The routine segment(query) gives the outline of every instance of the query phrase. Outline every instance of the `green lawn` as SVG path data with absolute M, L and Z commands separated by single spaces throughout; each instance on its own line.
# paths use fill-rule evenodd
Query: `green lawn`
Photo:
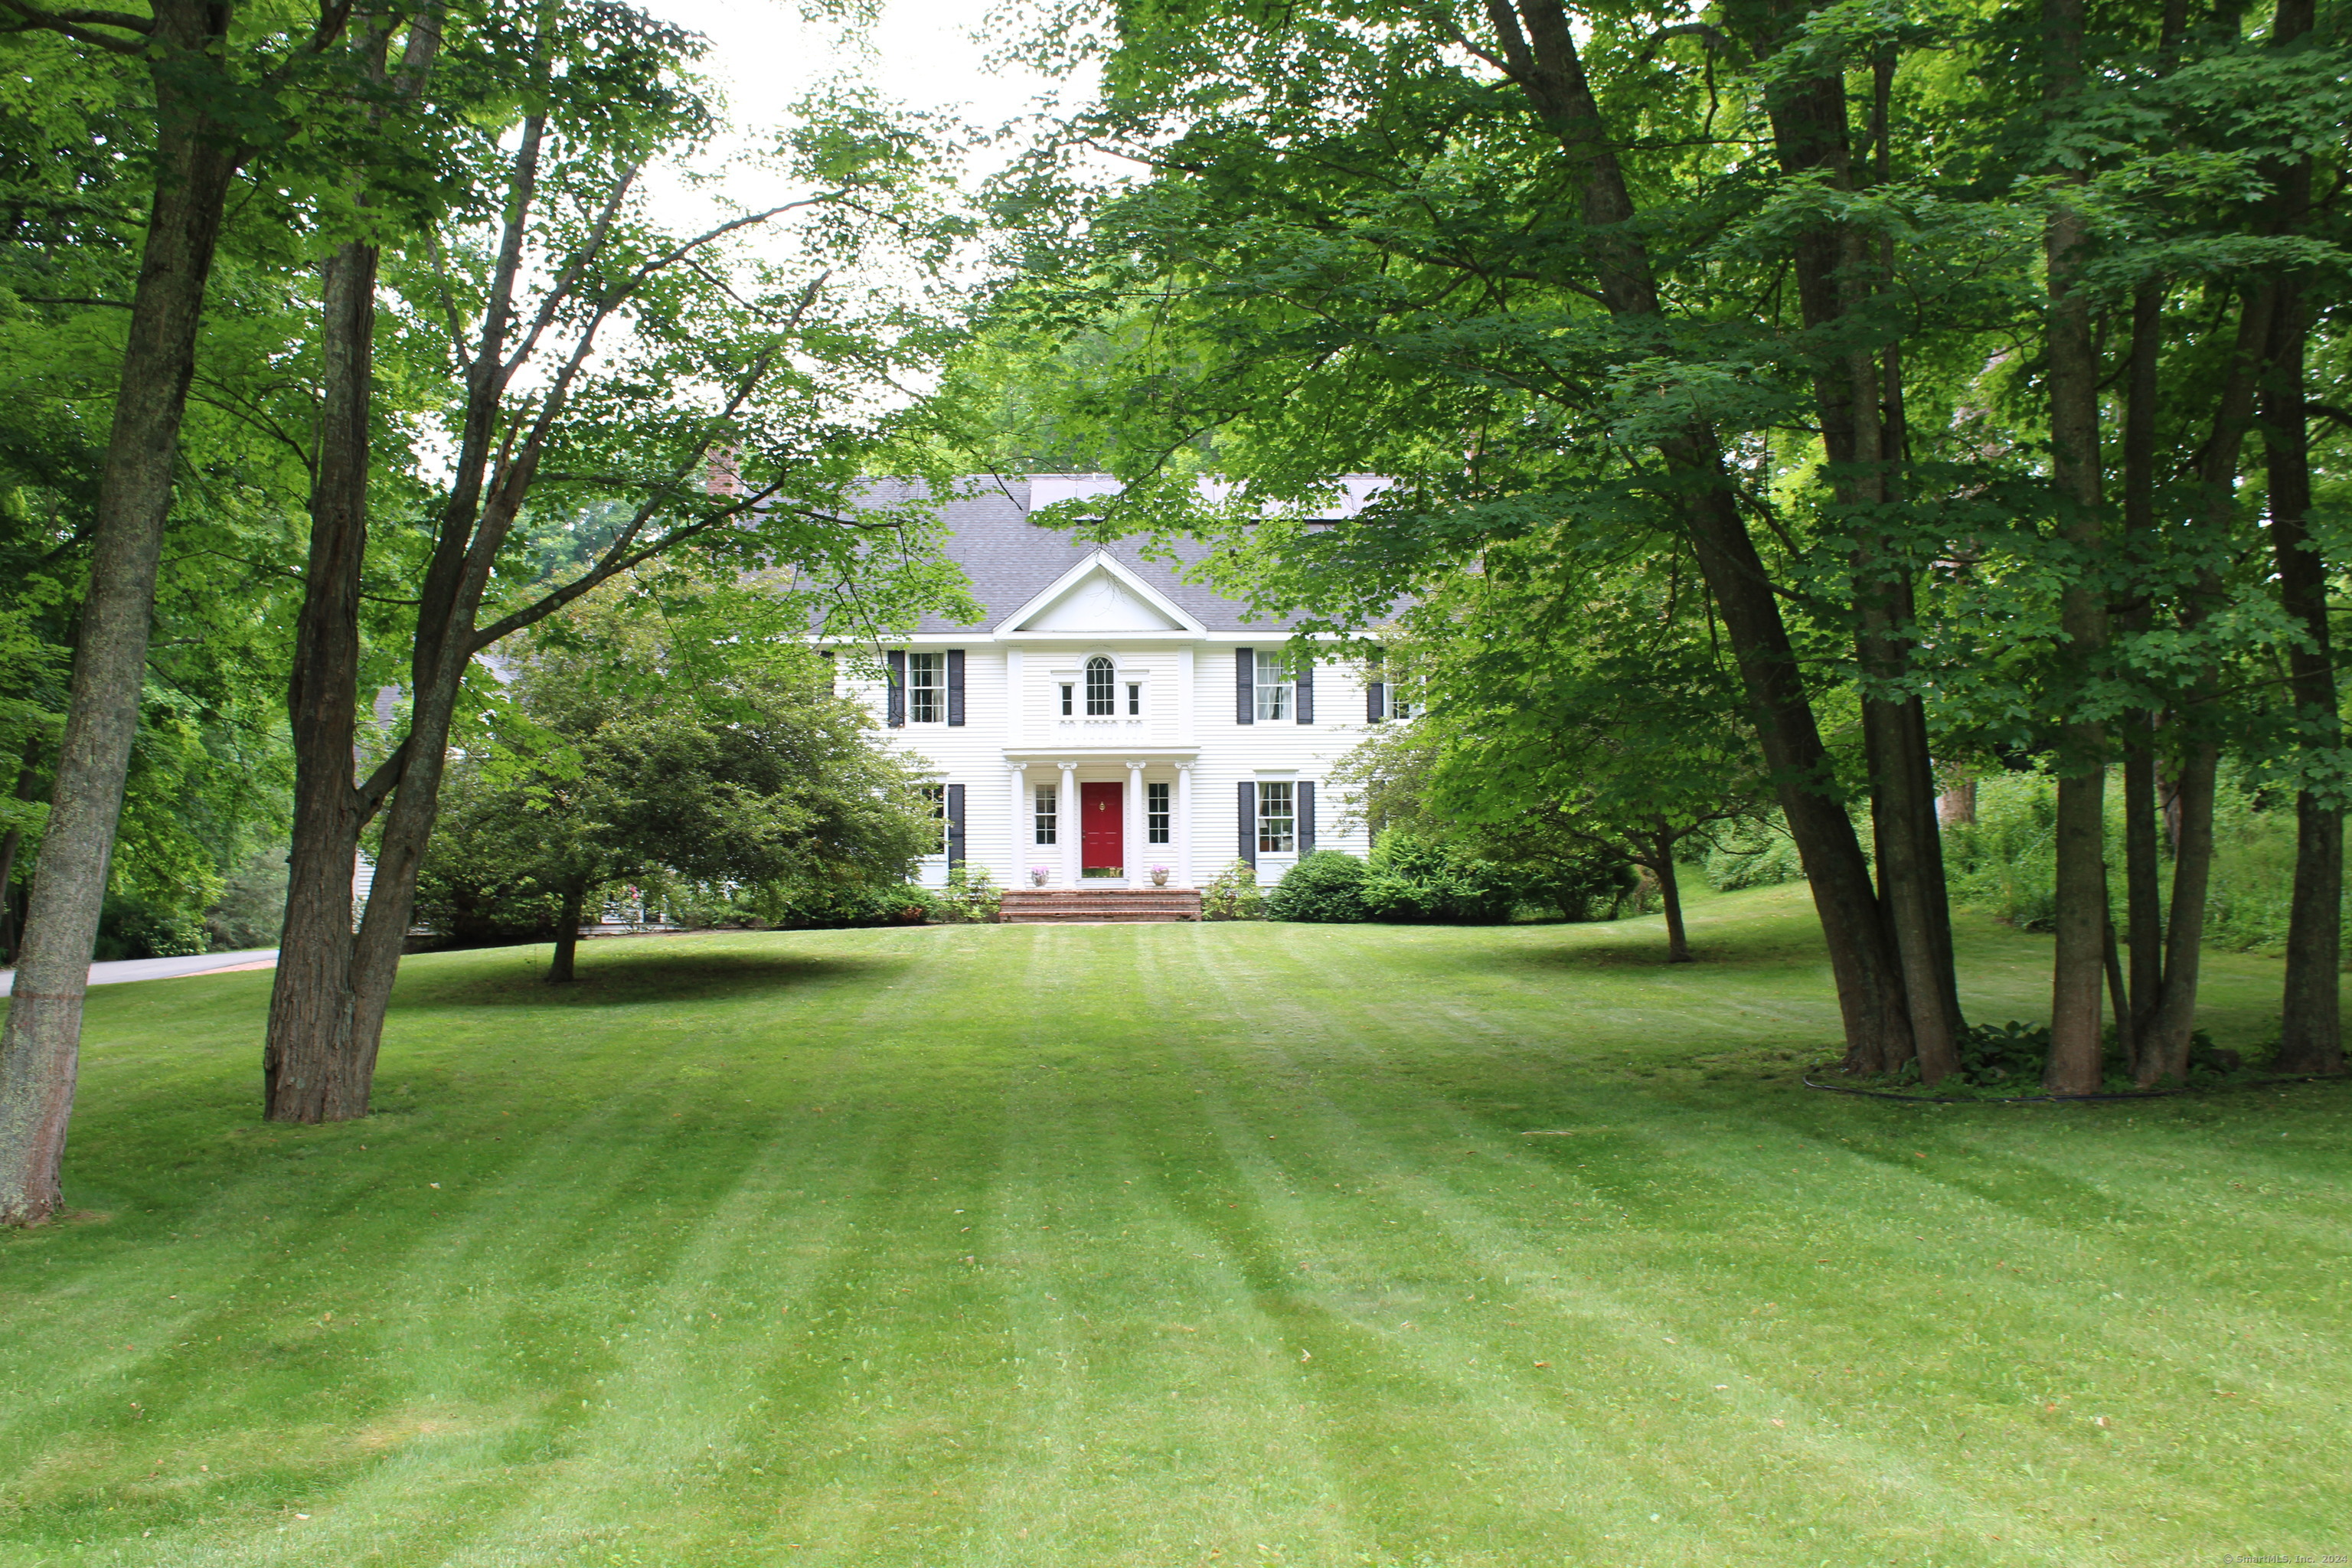
M 96 991 L 64 1224 L 0 1241 L 0 1563 L 1727 1564 L 2198 1563 L 2249 1553 L 2324 1562 L 2352 1552 L 2352 1318 L 2345 1301 L 2349 1084 L 2096 1106 L 1914 1108 L 1804 1090 L 1795 1069 L 1835 1034 L 1828 984 L 1801 889 L 1770 889 L 1697 907 L 1698 966 L 1664 968 L 1657 923 L 1439 930 L 1259 925 L 961 928 L 641 939 L 583 949 L 584 984 L 551 994 L 542 947 L 412 959 L 368 1122 L 295 1131 L 254 1121 L 266 973 Z M 1976 1016 L 2032 1016 L 2042 1001 L 2048 943 L 1969 920 L 1961 936 Z M 2262 1037 L 2276 965 L 2214 955 L 2210 1021 L 2225 1044 Z

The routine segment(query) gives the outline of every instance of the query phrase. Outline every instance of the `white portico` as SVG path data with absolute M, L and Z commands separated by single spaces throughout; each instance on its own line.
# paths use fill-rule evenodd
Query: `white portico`
M 919 756 L 934 776 L 942 825 L 941 852 L 925 864 L 923 880 L 936 886 L 957 860 L 986 868 L 1002 885 L 1029 887 L 1040 868 L 1049 888 L 1149 886 L 1153 866 L 1167 867 L 1170 886 L 1195 888 L 1237 859 L 1253 863 L 1269 885 L 1301 854 L 1318 847 L 1365 850 L 1360 830 L 1335 834 L 1336 802 L 1318 810 L 1317 784 L 1381 714 L 1382 689 L 1360 652 L 1302 660 L 1289 656 L 1285 626 L 1243 620 L 1244 606 L 1213 594 L 1128 542 L 1082 545 L 1029 521 L 1031 507 L 1067 497 L 1071 478 L 994 484 L 946 505 L 950 554 L 964 567 L 987 614 L 969 628 L 932 623 L 881 651 L 886 679 L 850 683 L 871 705 L 890 744 Z

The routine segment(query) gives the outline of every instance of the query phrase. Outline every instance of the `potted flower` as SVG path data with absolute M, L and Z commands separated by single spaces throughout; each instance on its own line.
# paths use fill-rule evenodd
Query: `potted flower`
M 1163 887 L 1167 885 L 1171 870 L 1167 866 L 1155 865 L 1149 869 L 1152 884 L 1156 887 Z
M 1029 868 L 1033 886 L 1042 888 L 1046 885 L 1049 876 L 1049 868 L 1041 865 Z

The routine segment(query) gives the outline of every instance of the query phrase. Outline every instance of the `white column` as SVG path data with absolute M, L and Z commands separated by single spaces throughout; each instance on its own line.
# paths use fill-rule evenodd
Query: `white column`
M 1129 888 L 1148 886 L 1151 851 L 1147 837 L 1143 771 L 1146 765 L 1143 762 L 1130 760 L 1127 764 L 1129 770 L 1124 826 L 1126 881 Z
M 1188 889 L 1196 886 L 1193 865 L 1192 795 L 1193 762 L 1178 762 L 1174 804 L 1173 843 L 1171 847 L 1174 851 L 1173 865 L 1175 885 Z
M 1056 817 L 1057 846 L 1061 852 L 1061 885 L 1076 889 L 1082 884 L 1082 866 L 1083 824 L 1080 818 L 1078 795 L 1075 780 L 1076 762 L 1064 762 L 1056 764 L 1059 771 Z
M 1011 861 L 1004 885 L 1008 887 L 1030 887 L 1029 868 L 1038 863 L 1034 837 L 1034 813 L 1024 765 L 1009 765 L 1011 812 L 1010 819 Z

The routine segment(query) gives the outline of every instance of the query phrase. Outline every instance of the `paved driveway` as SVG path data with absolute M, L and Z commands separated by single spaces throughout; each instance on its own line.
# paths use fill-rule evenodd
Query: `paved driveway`
M 186 956 L 91 963 L 89 983 L 92 985 L 191 976 L 242 969 L 273 967 L 277 952 L 274 948 Z M 13 986 L 14 970 L 0 970 L 0 996 L 10 994 Z

